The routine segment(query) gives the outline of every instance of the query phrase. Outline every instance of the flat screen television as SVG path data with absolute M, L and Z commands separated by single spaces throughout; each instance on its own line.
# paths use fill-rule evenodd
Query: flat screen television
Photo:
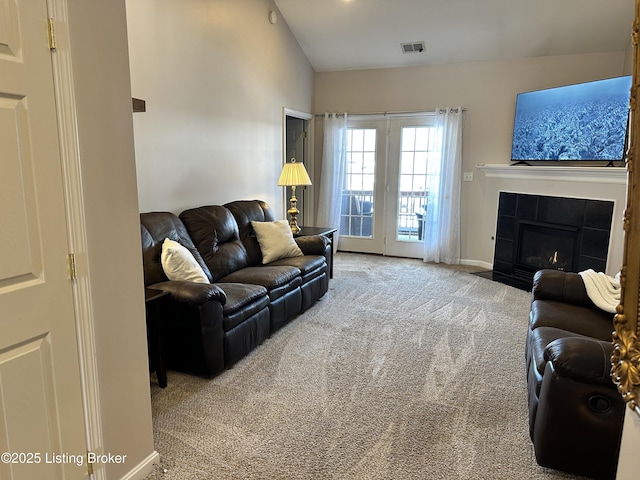
M 517 94 L 512 147 L 512 161 L 518 162 L 541 161 L 619 161 L 624 159 L 629 112 L 629 104 L 631 84 L 631 76 L 613 78 Z

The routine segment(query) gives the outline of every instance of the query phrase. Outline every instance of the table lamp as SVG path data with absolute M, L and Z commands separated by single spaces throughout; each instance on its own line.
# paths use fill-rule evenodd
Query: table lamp
M 292 189 L 292 194 L 290 200 L 290 207 L 287 212 L 290 216 L 289 224 L 294 235 L 300 232 L 301 230 L 297 223 L 297 216 L 300 212 L 297 208 L 297 199 L 295 195 L 296 186 L 307 186 L 312 185 L 310 178 L 303 164 L 296 162 L 295 158 L 291 158 L 290 162 L 284 164 L 277 186 L 290 186 Z

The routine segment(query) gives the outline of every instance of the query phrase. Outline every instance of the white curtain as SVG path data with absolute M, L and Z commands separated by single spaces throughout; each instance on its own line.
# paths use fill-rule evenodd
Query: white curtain
M 462 138 L 463 110 L 460 106 L 455 108 L 439 108 L 436 112 L 436 129 L 437 140 L 440 145 L 441 157 L 440 162 L 430 162 L 428 174 L 431 180 L 428 186 L 428 195 L 424 226 L 424 244 L 423 261 L 428 262 L 455 264 L 460 264 L 460 201 L 462 158 Z
M 324 227 L 330 227 L 339 229 L 342 191 L 344 187 L 346 164 L 347 130 L 347 113 L 341 114 L 325 113 L 324 120 L 324 132 L 323 153 L 319 191 L 319 204 L 316 219 L 316 225 Z M 337 249 L 339 231 L 334 234 L 334 253 Z

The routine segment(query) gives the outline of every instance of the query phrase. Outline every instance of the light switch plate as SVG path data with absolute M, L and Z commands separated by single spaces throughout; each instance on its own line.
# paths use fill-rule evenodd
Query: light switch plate
M 463 181 L 468 182 L 474 181 L 473 180 L 473 172 L 464 172 L 463 175 Z

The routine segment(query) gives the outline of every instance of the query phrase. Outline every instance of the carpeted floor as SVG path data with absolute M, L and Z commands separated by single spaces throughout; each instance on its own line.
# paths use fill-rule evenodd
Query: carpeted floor
M 152 384 L 155 447 L 162 462 L 148 480 L 287 479 L 403 480 L 418 479 L 556 479 L 573 477 L 537 466 L 528 434 L 524 358 L 524 342 L 531 294 L 469 273 L 469 268 L 427 264 L 418 260 L 340 253 L 335 258 L 335 273 L 328 292 L 317 304 L 273 336 L 233 368 L 209 380 L 170 371 L 166 390 Z

